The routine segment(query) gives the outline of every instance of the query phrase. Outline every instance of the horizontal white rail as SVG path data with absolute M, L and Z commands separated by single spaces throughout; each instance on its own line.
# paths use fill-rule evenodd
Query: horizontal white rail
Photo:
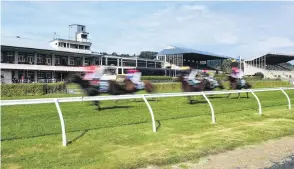
M 252 93 L 258 102 L 259 112 L 260 116 L 262 113 L 261 104 L 258 98 L 254 92 L 278 91 L 282 91 L 287 98 L 289 107 L 291 109 L 290 99 L 285 90 L 294 90 L 294 87 L 290 88 L 266 88 L 250 90 L 236 90 L 218 91 L 196 92 L 191 92 L 169 93 L 147 94 L 126 95 L 106 96 L 96 96 L 76 97 L 54 98 L 32 99 L 10 100 L 1 100 L 1 106 L 17 105 L 34 104 L 38 104 L 55 103 L 59 116 L 61 124 L 62 134 L 62 142 L 63 146 L 67 146 L 65 124 L 61 110 L 59 104 L 61 102 L 72 102 L 91 101 L 112 100 L 135 99 L 142 98 L 148 108 L 151 117 L 152 123 L 152 128 L 153 132 L 156 132 L 155 119 L 153 111 L 149 103 L 148 102 L 147 98 L 173 97 L 188 96 L 194 96 L 201 95 L 205 98 L 209 105 L 211 110 L 212 119 L 212 123 L 215 123 L 215 119 L 214 110 L 213 106 L 206 95 L 228 94 L 237 93 L 244 93 L 248 92 Z
M 294 87 L 290 88 L 265 88 L 250 90 L 234 90 L 218 91 L 196 92 L 189 92 L 169 93 L 147 94 L 141 94 L 131 95 L 101 96 L 96 96 L 74 97 L 52 98 L 33 99 L 29 99 L 9 100 L 1 100 L 1 106 L 16 105 L 35 104 L 39 104 L 54 103 L 57 98 L 59 103 L 64 102 L 71 102 L 92 101 L 113 100 L 135 99 L 142 98 L 143 96 L 144 95 L 146 99 L 147 98 L 151 98 L 170 97 L 191 96 L 195 96 L 204 94 L 207 95 L 229 94 L 238 93 L 247 93 L 245 92 L 251 93 L 251 91 L 256 92 L 277 91 L 281 91 L 281 89 L 286 90 L 294 90 Z

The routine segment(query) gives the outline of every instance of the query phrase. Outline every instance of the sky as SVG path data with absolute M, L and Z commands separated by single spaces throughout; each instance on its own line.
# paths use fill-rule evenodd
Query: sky
M 257 2 L 250 1 L 246 2 L 234 2 L 230 1 L 224 2 L 217 1 L 203 2 L 199 1 L 189 2 L 165 2 L 167 1 L 158 2 L 154 1 L 146 2 L 104 2 L 100 1 L 76 2 L 78 1 L 66 2 L 57 1 L 45 2 L 31 1 L 21 2 L 2 1 L 1 19 L 1 37 L 12 37 L 19 36 L 28 40 L 27 44 L 31 43 L 35 45 L 42 42 L 46 43 L 52 40 L 55 31 L 61 38 L 67 38 L 69 33 L 68 25 L 73 24 L 80 24 L 85 25 L 90 39 L 92 43 L 92 50 L 98 52 L 138 54 L 142 51 L 160 51 L 168 46 L 174 46 L 190 48 L 214 53 L 231 57 L 243 56 L 241 58 L 247 58 L 256 57 L 269 52 L 286 53 L 294 54 L 294 2 L 265 1 Z M 12 41 L 16 38 L 9 38 Z M 2 43 L 6 43 L 4 39 Z

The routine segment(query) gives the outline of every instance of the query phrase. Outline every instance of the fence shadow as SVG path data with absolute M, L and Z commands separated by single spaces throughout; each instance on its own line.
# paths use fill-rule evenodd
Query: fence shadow
M 71 144 L 76 141 L 80 138 L 84 136 L 89 130 L 90 129 L 87 129 L 75 138 L 74 139 L 67 142 L 68 145 Z

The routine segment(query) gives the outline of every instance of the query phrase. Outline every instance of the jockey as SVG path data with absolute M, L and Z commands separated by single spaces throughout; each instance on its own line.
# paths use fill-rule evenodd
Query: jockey
M 232 68 L 232 72 L 231 76 L 234 78 L 238 79 L 242 79 L 244 75 L 242 71 L 235 67 Z
M 204 78 L 207 79 L 210 83 L 210 87 L 212 88 L 219 85 L 218 84 L 218 83 L 214 78 L 210 72 L 209 73 L 207 69 L 205 69 L 203 70 Z
M 190 83 L 191 81 L 193 86 L 194 86 L 200 83 L 202 81 L 197 80 L 196 78 L 197 72 L 198 74 L 197 70 L 193 69 L 189 67 L 188 69 L 190 72 L 186 77 L 185 75 L 185 79 L 187 79 Z
M 104 72 L 104 68 L 99 66 L 97 66 L 91 65 L 93 66 L 89 66 L 85 67 L 85 74 L 83 78 L 85 80 L 87 80 L 91 82 L 97 81 L 103 76 Z
M 89 80 L 89 81 L 93 79 L 94 78 L 94 74 L 96 69 L 96 66 L 86 66 L 84 71 L 85 73 L 84 77 L 82 78 L 85 80 Z
M 245 86 L 245 80 L 243 79 L 244 75 L 243 72 L 236 67 L 232 67 L 232 72 L 231 76 L 234 78 L 236 78 L 239 84 L 243 86 L 244 84 Z
M 207 69 L 204 69 L 203 72 L 204 77 L 209 77 L 210 76 Z
M 127 79 L 130 79 L 133 83 L 137 85 L 138 84 L 140 83 L 141 79 L 141 72 L 139 70 L 133 69 L 132 70 L 128 70 L 127 73 L 127 77 L 126 75 Z

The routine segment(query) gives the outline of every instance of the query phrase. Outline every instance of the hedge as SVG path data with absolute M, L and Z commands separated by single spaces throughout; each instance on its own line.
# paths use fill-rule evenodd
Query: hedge
M 30 84 L 26 83 L 24 84 L 2 84 L 1 87 L 1 96 L 4 97 L 18 96 L 39 95 L 43 95 L 51 93 L 55 93 L 67 91 L 64 83 L 53 83 L 49 84 L 43 83 L 34 83 Z
M 173 80 L 173 77 L 167 76 L 143 76 L 142 75 L 141 80 Z

